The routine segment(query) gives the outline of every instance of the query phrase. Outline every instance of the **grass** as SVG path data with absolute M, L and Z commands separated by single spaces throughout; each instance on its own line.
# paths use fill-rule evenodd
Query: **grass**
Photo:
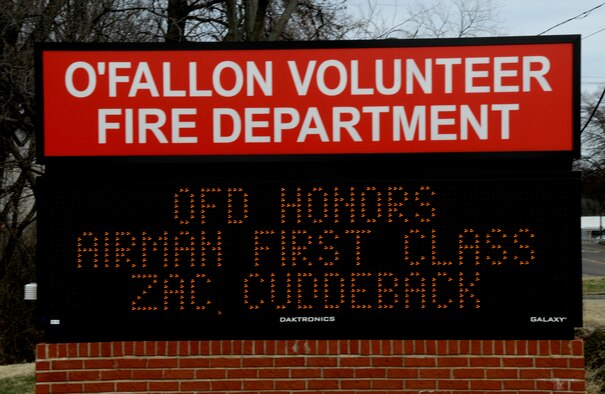
M 588 276 L 583 278 L 583 291 L 584 295 L 605 295 L 605 277 L 599 276 Z
M 35 393 L 35 375 L 26 375 L 9 377 L 4 379 L 0 379 L 0 394 L 31 394 Z

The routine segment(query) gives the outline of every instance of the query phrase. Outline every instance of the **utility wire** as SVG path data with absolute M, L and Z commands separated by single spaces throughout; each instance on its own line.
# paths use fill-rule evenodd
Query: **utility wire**
M 551 30 L 555 29 L 555 28 L 574 20 L 579 19 L 581 19 L 587 17 L 590 13 L 599 8 L 605 5 L 605 3 L 602 3 L 589 10 L 583 12 L 575 16 L 557 24 L 542 32 L 536 35 L 538 35 L 538 36 L 546 33 Z
M 586 18 L 590 13 L 599 8 L 605 5 L 605 3 L 602 3 L 594 7 L 575 16 L 557 24 L 542 32 L 536 35 L 539 36 L 562 25 L 574 20 L 579 19 Z M 591 121 L 595 114 L 605 95 L 605 88 L 602 92 L 600 97 L 597 103 L 588 119 L 582 128 L 580 132 L 581 133 L 583 132 Z M 584 37 L 582 39 L 589 37 L 598 33 L 605 30 L 605 28 Z
M 582 41 L 583 40 L 587 38 L 595 35 L 603 31 L 605 31 L 605 28 L 603 28 L 586 36 L 582 37 Z

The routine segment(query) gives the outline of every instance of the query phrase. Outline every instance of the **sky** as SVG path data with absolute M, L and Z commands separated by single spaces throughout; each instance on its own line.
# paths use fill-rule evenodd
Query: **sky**
M 596 92 L 600 93 L 605 86 L 605 1 L 601 0 L 498 0 L 500 25 L 504 36 L 526 36 L 537 35 L 548 30 L 544 35 L 577 34 L 582 35 L 581 48 L 581 88 L 583 92 Z M 409 0 L 371 0 L 382 12 L 388 15 L 394 12 L 403 12 Z M 368 0 L 352 0 L 349 8 L 367 6 Z M 417 0 L 423 2 L 431 3 L 429 0 Z M 570 21 L 565 21 L 578 17 Z
M 502 0 L 500 16 L 503 20 L 503 27 L 509 35 L 532 35 L 539 34 L 551 28 L 545 35 L 556 34 L 582 34 L 581 49 L 581 87 L 583 91 L 601 91 L 605 84 L 605 2 L 596 0 Z M 581 16 L 568 22 L 564 21 L 577 17 Z M 554 27 L 563 22 L 559 27 Z

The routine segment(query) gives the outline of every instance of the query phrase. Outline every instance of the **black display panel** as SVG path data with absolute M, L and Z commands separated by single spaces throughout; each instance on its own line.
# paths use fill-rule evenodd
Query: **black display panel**
M 40 232 L 39 295 L 41 319 L 50 341 L 159 340 L 163 339 L 440 338 L 571 338 L 575 326 L 581 325 L 580 249 L 579 240 L 579 179 L 570 173 L 481 175 L 476 173 L 440 174 L 331 174 L 282 171 L 274 175 L 255 174 L 253 181 L 249 171 L 217 174 L 191 169 L 156 176 L 152 173 L 68 176 L 66 171 L 48 174 L 40 179 Z

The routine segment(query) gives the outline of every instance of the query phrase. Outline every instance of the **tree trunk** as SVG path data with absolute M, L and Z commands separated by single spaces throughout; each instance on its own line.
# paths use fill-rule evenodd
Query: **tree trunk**
M 165 42 L 182 42 L 186 41 L 185 33 L 187 18 L 191 10 L 187 0 L 169 0 L 167 8 L 167 22 L 168 26 L 165 38 Z

